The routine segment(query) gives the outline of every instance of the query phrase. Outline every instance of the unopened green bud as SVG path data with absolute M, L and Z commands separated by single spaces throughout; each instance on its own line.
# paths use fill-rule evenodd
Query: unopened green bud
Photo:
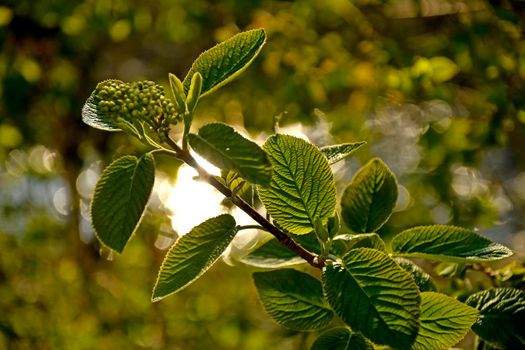
M 193 76 L 191 82 L 186 101 L 187 108 L 190 113 L 193 111 L 197 104 L 199 99 L 202 87 L 203 80 L 201 74 L 197 71 Z
M 185 101 L 186 97 L 184 93 L 184 88 L 182 83 L 178 78 L 178 77 L 173 74 L 169 73 L 169 77 L 170 87 L 175 100 L 177 109 L 180 113 L 184 113 L 186 110 L 186 103 Z

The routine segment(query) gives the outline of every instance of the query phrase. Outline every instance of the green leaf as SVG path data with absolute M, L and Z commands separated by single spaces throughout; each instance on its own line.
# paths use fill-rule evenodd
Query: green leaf
M 472 328 L 481 338 L 503 349 L 516 350 L 525 348 L 525 292 L 519 289 L 507 288 L 499 288 L 497 289 L 485 290 L 472 295 L 467 299 L 466 304 L 478 309 L 480 313 L 479 317 Z
M 348 252 L 342 260 L 342 265 L 336 262 L 323 268 L 323 286 L 327 300 L 335 311 L 354 331 L 358 331 L 375 343 L 387 345 L 397 348 L 408 349 L 414 341 L 418 331 L 418 318 L 420 311 L 420 298 L 418 288 L 409 273 L 399 267 L 395 261 L 383 252 L 367 248 L 358 248 Z
M 374 158 L 361 168 L 355 176 L 344 192 L 341 201 L 343 221 L 355 232 L 376 232 L 389 218 L 395 206 L 398 193 L 396 177 L 380 158 Z
M 392 241 L 392 249 L 399 256 L 417 257 L 454 262 L 483 262 L 499 260 L 513 255 L 512 251 L 503 245 L 493 242 L 469 230 L 459 227 L 447 225 L 432 225 L 428 226 L 419 226 L 404 231 L 395 236 Z
M 386 247 L 384 242 L 377 233 L 368 233 L 366 234 L 347 234 L 339 235 L 334 237 L 332 243 L 332 250 L 339 256 L 343 256 L 350 250 L 356 248 L 371 248 L 383 251 L 386 251 Z
M 193 76 L 190 83 L 190 89 L 189 87 L 187 98 L 185 102 L 189 112 L 193 112 L 201 95 L 202 84 L 203 82 L 201 74 L 199 72 L 195 72 Z
M 478 314 L 477 310 L 443 294 L 432 292 L 421 293 L 421 304 L 420 329 L 413 346 L 411 350 L 445 350 L 456 344 L 465 337 L 470 328 L 477 318 Z
M 276 239 L 272 238 L 249 254 L 239 260 L 248 265 L 263 268 L 279 268 L 302 264 L 306 261 L 299 257 L 284 246 Z M 312 252 L 319 254 L 320 250 L 318 241 L 314 234 L 308 234 L 292 238 L 306 249 Z
M 352 332 L 350 329 L 341 327 L 331 329 L 325 332 L 318 337 L 312 345 L 311 350 L 372 350 L 374 349 L 371 343 L 364 337 L 361 334 Z
M 296 137 L 278 134 L 270 137 L 262 148 L 267 152 L 273 171 L 270 186 L 266 188 L 259 187 L 260 198 L 268 211 L 280 227 L 294 234 L 306 234 L 313 230 L 317 219 L 325 221 L 334 214 L 336 199 L 334 178 L 327 160 L 317 147 L 306 141 Z
M 167 253 L 160 269 L 158 277 L 153 292 L 152 301 L 157 301 L 167 296 L 177 292 L 189 285 L 202 275 L 219 259 L 221 255 L 231 242 L 237 232 L 236 223 L 233 217 L 227 213 L 207 220 L 195 227 L 188 233 L 177 240 Z
M 184 92 L 184 88 L 181 81 L 175 74 L 169 73 L 169 81 L 172 94 L 174 98 L 175 104 L 178 112 L 182 114 L 186 112 L 186 97 Z
M 323 296 L 322 287 L 320 281 L 305 273 L 290 269 L 284 269 L 265 272 L 257 272 L 253 274 L 254 281 L 262 304 L 267 313 L 277 322 L 286 327 L 296 330 L 308 331 L 323 328 L 333 319 L 333 312 L 325 302 Z
M 327 159 L 330 165 L 334 164 L 346 158 L 363 145 L 367 143 L 363 141 L 363 142 L 350 143 L 340 144 L 325 146 L 320 149 L 323 154 Z
M 266 32 L 262 29 L 257 29 L 240 33 L 208 50 L 202 53 L 194 62 L 183 82 L 185 94 L 188 93 L 193 75 L 198 72 L 202 75 L 203 81 L 201 92 L 201 97 L 212 92 L 232 80 L 244 71 L 252 62 L 259 53 L 266 41 Z
M 116 160 L 105 169 L 96 185 L 91 206 L 92 223 L 98 238 L 106 246 L 118 252 L 122 252 L 128 241 L 138 227 L 153 187 L 155 174 L 155 165 L 152 153 L 148 153 L 137 159 L 135 156 L 125 156 Z
M 245 138 L 229 126 L 221 123 L 212 123 L 204 126 L 199 130 L 198 135 L 193 134 L 189 134 L 189 142 L 194 150 L 214 165 L 222 169 L 231 170 L 238 172 L 240 176 L 253 183 L 263 186 L 268 186 L 270 182 L 272 171 L 270 163 L 265 152 L 255 143 Z
M 427 273 L 420 267 L 411 261 L 407 259 L 401 258 L 395 258 L 395 260 L 405 271 L 409 272 L 414 280 L 418 287 L 421 292 L 425 292 L 436 291 L 437 289 L 429 274 Z
M 253 206 L 254 196 L 254 189 L 251 183 L 247 181 L 239 175 L 236 171 L 226 170 L 221 170 L 221 177 L 224 181 L 226 185 L 233 193 L 237 195 L 248 203 Z M 221 204 L 228 206 L 234 205 L 229 198 L 225 198 Z

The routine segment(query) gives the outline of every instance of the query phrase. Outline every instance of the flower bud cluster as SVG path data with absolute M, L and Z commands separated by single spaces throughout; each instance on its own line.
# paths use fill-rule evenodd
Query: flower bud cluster
M 176 124 L 177 121 L 176 110 L 172 103 L 165 95 L 163 87 L 152 81 L 142 81 L 127 83 L 117 80 L 108 80 L 99 84 L 96 89 L 94 96 L 98 111 L 117 123 L 119 118 L 126 120 L 132 123 L 139 121 L 145 121 L 157 134 L 162 135 L 169 130 L 170 124 Z

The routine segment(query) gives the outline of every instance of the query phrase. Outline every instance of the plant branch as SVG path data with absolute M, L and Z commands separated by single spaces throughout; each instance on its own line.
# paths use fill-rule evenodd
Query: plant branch
M 257 211 L 249 204 L 240 197 L 234 193 L 214 176 L 210 174 L 198 164 L 194 157 L 188 151 L 181 148 L 166 134 L 166 141 L 171 148 L 175 151 L 178 158 L 196 170 L 201 178 L 214 187 L 225 196 L 229 198 L 233 203 L 247 214 L 263 228 L 274 236 L 283 245 L 302 258 L 312 266 L 320 269 L 325 266 L 325 260 L 316 254 L 309 251 L 296 242 L 284 232 L 274 225 Z

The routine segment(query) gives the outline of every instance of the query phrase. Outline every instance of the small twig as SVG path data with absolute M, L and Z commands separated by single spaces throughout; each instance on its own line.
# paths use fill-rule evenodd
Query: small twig
M 274 236 L 283 245 L 302 258 L 312 266 L 320 269 L 325 266 L 325 260 L 317 255 L 307 250 L 288 236 L 287 234 L 278 228 L 258 212 L 249 204 L 240 197 L 234 193 L 214 176 L 210 174 L 198 164 L 194 157 L 188 151 L 184 150 L 180 147 L 166 133 L 166 143 L 176 152 L 176 157 L 193 168 L 197 171 L 201 179 L 207 182 L 232 201 L 233 203 L 247 214 L 263 228 Z

